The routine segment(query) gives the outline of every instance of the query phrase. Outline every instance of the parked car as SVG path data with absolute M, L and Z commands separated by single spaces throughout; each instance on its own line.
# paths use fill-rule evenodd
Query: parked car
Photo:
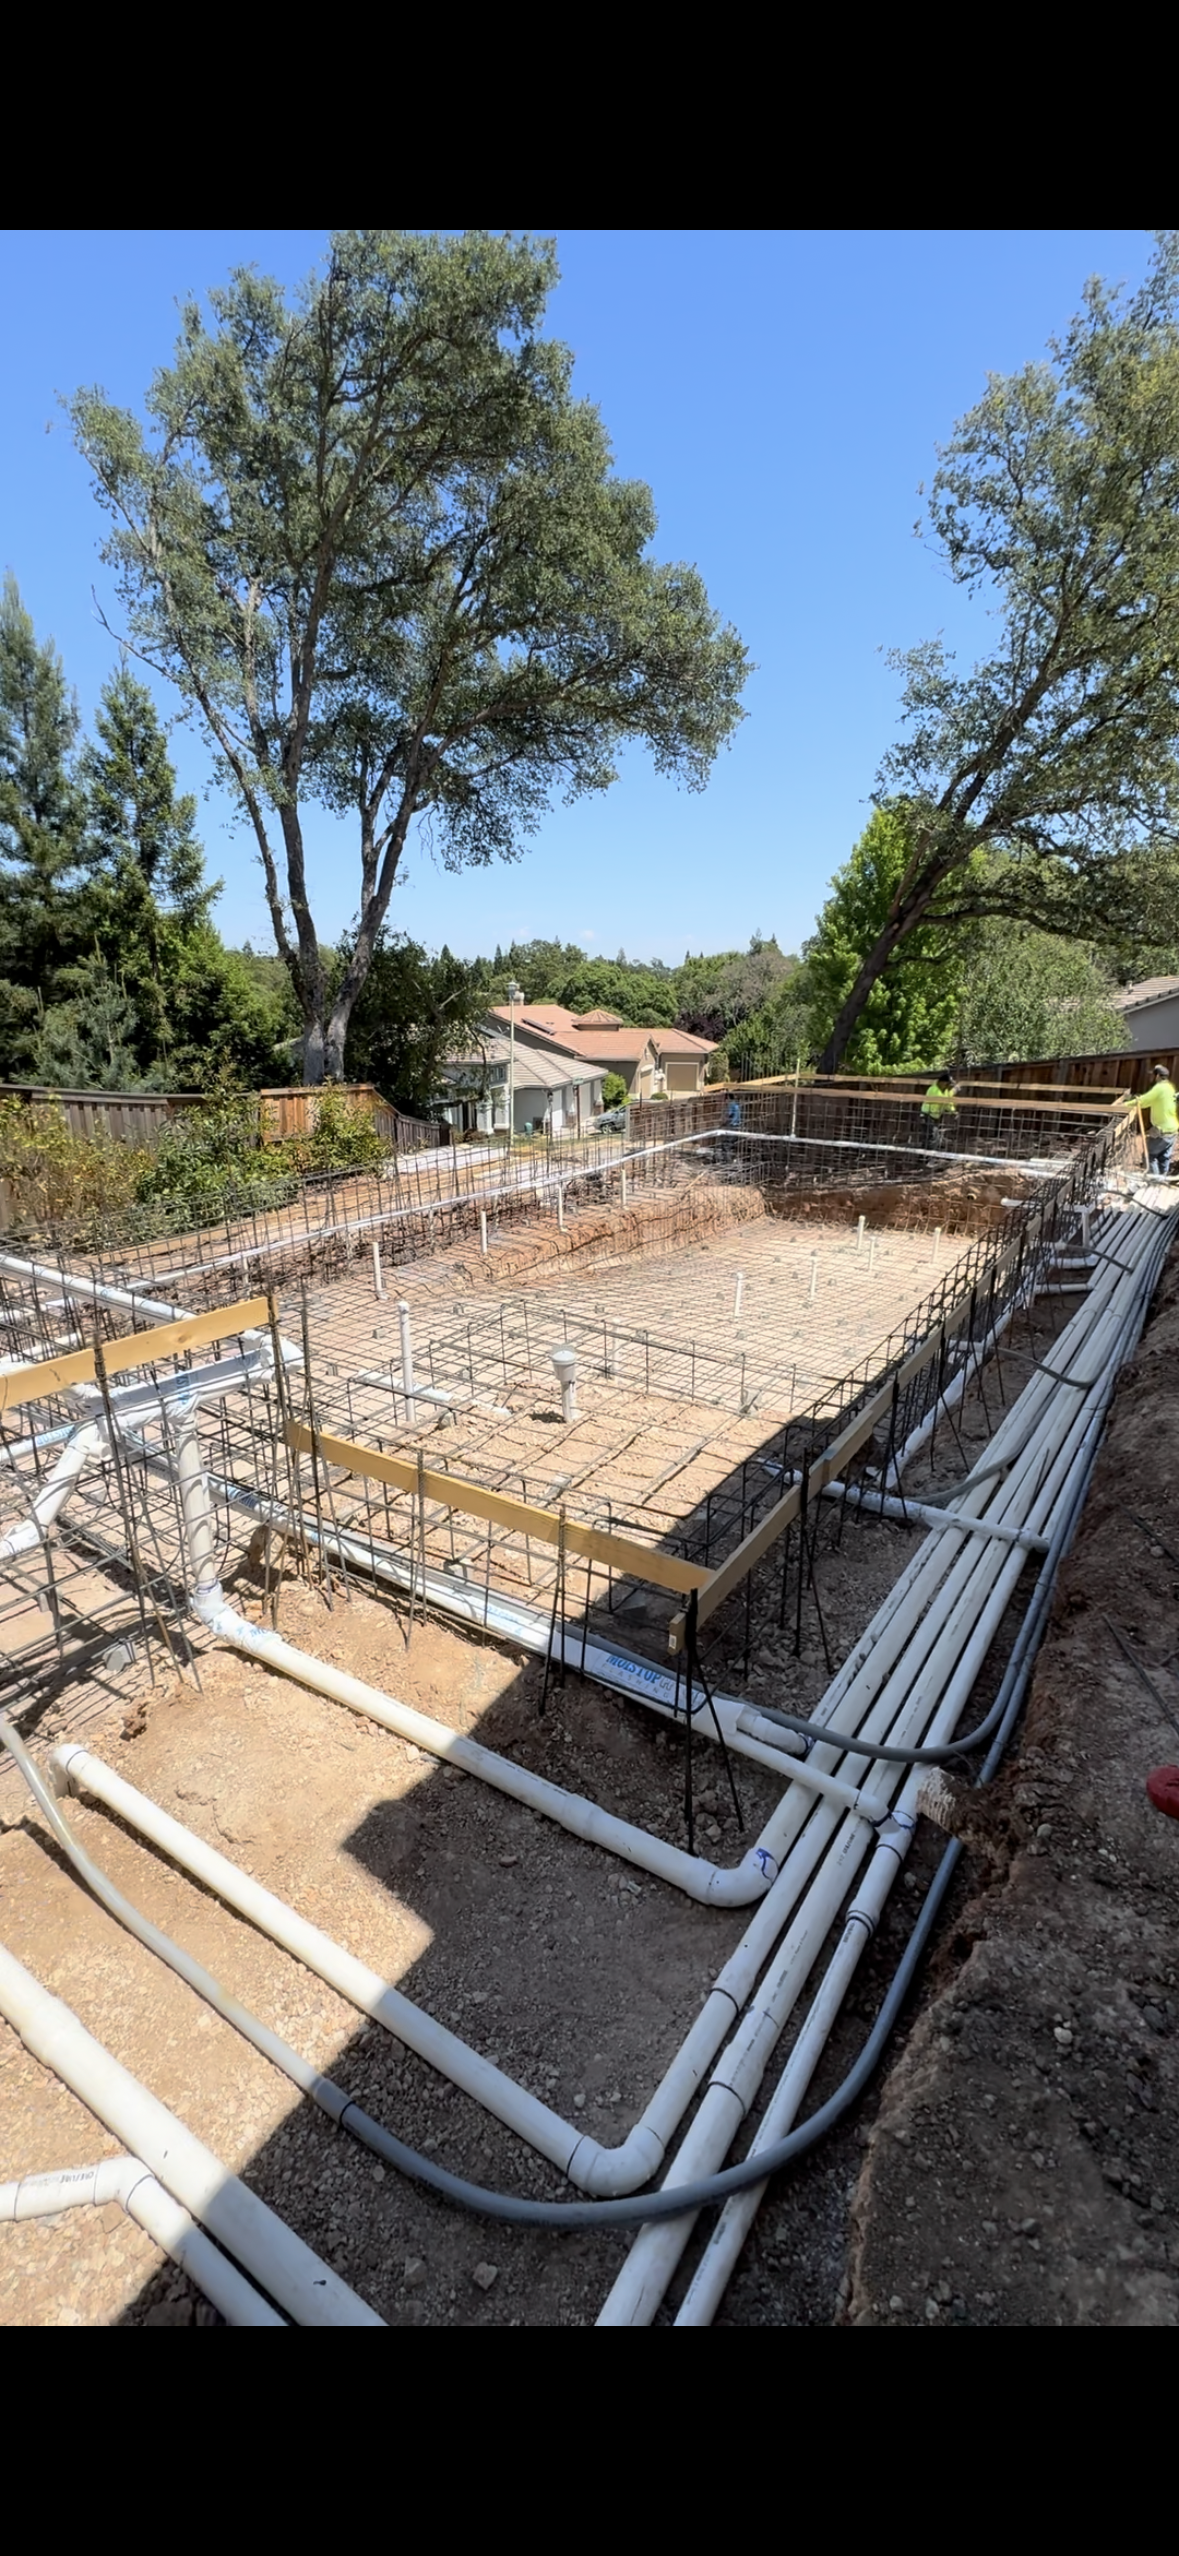
M 592 1123 L 597 1133 L 611 1133 L 624 1132 L 626 1127 L 627 1113 L 625 1108 L 617 1107 L 600 1113 Z

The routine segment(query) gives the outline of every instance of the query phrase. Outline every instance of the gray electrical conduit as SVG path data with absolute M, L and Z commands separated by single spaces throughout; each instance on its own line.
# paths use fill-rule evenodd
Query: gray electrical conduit
M 80 1846 L 7 1718 L 0 1715 L 0 1731 L 60 1844 L 95 1895 L 138 1939 L 155 1952 L 337 2122 L 382 2159 L 461 2207 L 495 2221 L 571 2232 L 605 2225 L 634 2226 L 685 2215 L 764 2181 L 816 2143 L 857 2099 L 884 2049 L 927 1942 L 961 1850 L 956 1840 L 946 1849 L 872 2031 L 849 2075 L 820 2111 L 774 2146 L 697 2182 L 615 2200 L 544 2203 L 496 2193 L 453 2175 L 396 2138 L 232 1999 L 204 1969 L 131 1906 Z M 1112 1365 L 1102 1382 L 1101 1397 L 1082 1440 L 1072 1494 L 1043 1561 L 1036 1586 L 986 1727 L 997 1732 L 979 1781 L 989 1780 L 998 1765 L 1020 1708 L 1057 1574 L 1086 1495 L 1118 1369 Z M 1127 1327 L 1124 1357 L 1140 1335 L 1170 1236 L 1165 1231 L 1144 1272 L 1144 1281 Z

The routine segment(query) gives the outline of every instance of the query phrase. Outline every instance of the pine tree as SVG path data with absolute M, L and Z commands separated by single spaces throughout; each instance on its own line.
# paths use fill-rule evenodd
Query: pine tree
M 30 1064 L 40 1013 L 63 957 L 68 961 L 78 945 L 77 889 L 84 808 L 73 765 L 79 718 L 53 643 L 40 645 L 11 571 L 0 595 L 0 1072 L 17 1075 Z

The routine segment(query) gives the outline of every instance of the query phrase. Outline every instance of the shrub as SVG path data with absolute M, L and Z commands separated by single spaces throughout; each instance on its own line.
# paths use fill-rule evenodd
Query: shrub
M 103 1138 L 84 1138 L 72 1134 L 63 1111 L 52 1103 L 27 1105 L 11 1095 L 0 1096 L 0 1177 L 7 1186 L 10 1219 L 17 1227 L 54 1228 L 64 1247 L 99 1249 L 133 1204 L 140 1180 L 153 1159 L 145 1149 Z

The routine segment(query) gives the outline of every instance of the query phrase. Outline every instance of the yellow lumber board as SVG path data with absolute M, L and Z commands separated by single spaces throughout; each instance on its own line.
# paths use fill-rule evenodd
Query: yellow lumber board
M 414 1493 L 464 1514 L 481 1517 L 540 1542 L 556 1545 L 561 1541 L 562 1522 L 557 1513 L 521 1501 L 459 1477 L 401 1458 L 293 1421 L 285 1430 L 291 1447 L 364 1477 L 379 1479 L 404 1492 Z M 691 1564 L 626 1538 L 567 1518 L 564 1522 L 565 1549 L 593 1559 L 621 1573 L 682 1594 L 705 1585 L 710 1576 L 706 1566 Z
M 266 1298 L 257 1297 L 201 1315 L 185 1316 L 173 1323 L 125 1335 L 101 1345 L 107 1376 L 175 1358 L 186 1350 L 264 1325 L 269 1317 Z M 95 1351 L 91 1348 L 23 1366 L 0 1376 L 0 1411 L 16 1408 L 96 1378 Z

